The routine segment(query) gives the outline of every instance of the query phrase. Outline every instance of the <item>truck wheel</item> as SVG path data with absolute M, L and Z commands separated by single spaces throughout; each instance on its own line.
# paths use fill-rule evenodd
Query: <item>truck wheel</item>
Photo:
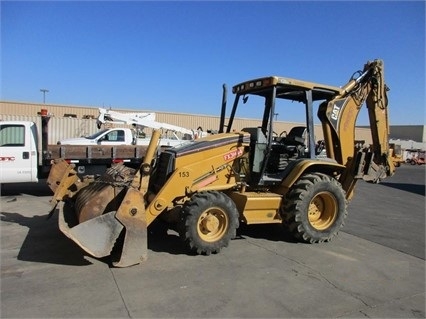
M 311 243 L 317 243 L 331 240 L 339 231 L 343 226 L 347 214 L 345 194 L 340 184 L 333 178 L 327 175 L 320 173 L 311 173 L 303 176 L 295 183 L 293 187 L 286 196 L 286 201 L 283 208 L 282 214 L 284 226 L 291 232 L 296 239 Z
M 220 192 L 212 191 L 210 192 L 203 192 L 195 194 L 184 206 L 182 210 L 180 229 L 180 236 L 193 252 L 194 251 L 198 254 L 210 255 L 212 253 L 217 253 L 224 247 L 228 246 L 230 240 L 236 236 L 236 230 L 239 226 L 238 211 L 233 201 L 227 196 Z

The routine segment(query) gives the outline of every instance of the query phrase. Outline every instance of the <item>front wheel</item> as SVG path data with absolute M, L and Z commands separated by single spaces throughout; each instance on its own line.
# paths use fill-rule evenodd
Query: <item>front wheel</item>
M 203 192 L 195 194 L 184 206 L 182 210 L 181 220 L 179 230 L 180 236 L 193 252 L 194 251 L 198 254 L 210 255 L 212 253 L 217 253 L 224 247 L 228 246 L 230 240 L 236 236 L 236 230 L 239 226 L 238 211 L 233 201 L 227 196 L 220 192 L 213 191 L 209 192 Z
M 329 241 L 335 236 L 343 226 L 347 213 L 345 194 L 340 184 L 337 180 L 327 175 L 320 173 L 311 173 L 303 176 L 297 181 L 288 193 L 282 210 L 282 214 L 284 225 L 293 235 L 297 239 L 311 243 L 315 243 Z

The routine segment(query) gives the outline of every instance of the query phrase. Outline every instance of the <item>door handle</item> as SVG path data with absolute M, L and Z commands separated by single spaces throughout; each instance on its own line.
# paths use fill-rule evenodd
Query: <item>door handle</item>
M 29 156 L 29 152 L 26 151 L 22 153 L 22 158 L 25 159 L 29 159 L 30 155 Z

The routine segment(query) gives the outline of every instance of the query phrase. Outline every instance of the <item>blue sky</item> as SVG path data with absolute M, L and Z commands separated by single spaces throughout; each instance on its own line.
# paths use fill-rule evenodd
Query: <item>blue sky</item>
M 386 81 L 390 89 L 390 123 L 395 124 L 425 124 L 425 2 L 421 1 L 311 1 L 171 1 L 119 1 L 45 1 L 1 1 L 1 101 L 43 102 L 42 88 L 47 88 L 46 103 L 157 111 L 165 111 L 196 114 L 219 115 L 223 82 L 230 87 L 239 82 L 261 76 L 278 75 L 338 86 L 344 85 L 355 71 L 361 69 L 366 61 L 378 58 L 384 60 Z M 285 121 L 303 121 L 300 114 L 282 113 L 277 119 Z M 256 117 L 255 113 L 248 110 L 244 117 Z M 365 124 L 361 115 L 359 124 Z

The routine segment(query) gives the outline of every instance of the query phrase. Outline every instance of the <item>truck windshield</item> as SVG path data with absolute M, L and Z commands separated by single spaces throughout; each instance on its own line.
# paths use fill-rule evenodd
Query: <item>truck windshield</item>
M 109 130 L 107 129 L 102 129 L 104 130 L 98 131 L 98 132 L 84 138 L 89 139 L 95 139 L 106 132 L 107 131 Z

